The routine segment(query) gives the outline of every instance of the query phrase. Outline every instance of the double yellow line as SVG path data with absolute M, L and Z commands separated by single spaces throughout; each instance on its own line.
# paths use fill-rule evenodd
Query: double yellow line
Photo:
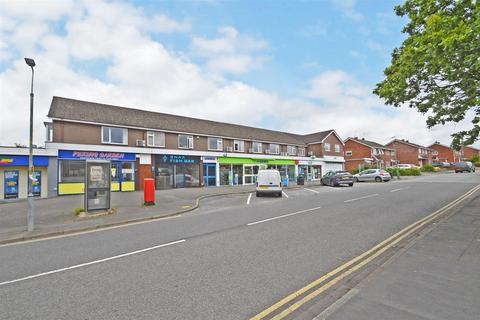
M 264 319 L 275 312 L 282 311 L 273 316 L 267 318 L 277 320 L 284 318 L 334 285 L 351 274 L 360 269 L 389 249 L 417 231 L 427 224 L 436 219 L 469 197 L 480 189 L 480 185 L 477 185 L 463 195 L 438 210 L 406 227 L 375 246 L 367 251 L 347 262 L 279 301 L 250 319 L 251 320 L 259 320 Z M 299 301 L 292 302 L 297 299 Z

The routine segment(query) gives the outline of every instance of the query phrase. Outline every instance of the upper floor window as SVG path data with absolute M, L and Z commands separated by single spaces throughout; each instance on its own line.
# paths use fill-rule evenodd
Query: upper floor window
M 269 146 L 269 150 L 271 154 L 279 154 L 280 152 L 280 146 L 277 144 L 270 144 Z
M 328 152 L 332 149 L 330 149 L 330 146 L 331 148 L 330 143 L 325 143 L 324 146 L 324 150 Z
M 127 145 L 128 143 L 128 129 L 124 128 L 112 127 L 102 127 L 102 143 L 113 144 L 120 144 Z
M 293 155 L 293 156 L 297 154 L 297 148 L 294 146 L 287 146 L 287 154 L 289 155 Z
M 147 131 L 147 146 L 156 147 L 165 147 L 165 134 L 162 132 Z
M 208 140 L 208 149 L 211 150 L 223 150 L 223 142 L 221 138 L 217 138 L 209 137 Z
M 244 141 L 242 140 L 234 140 L 234 151 L 237 152 L 244 152 Z
M 340 145 L 339 144 L 335 144 L 335 152 L 339 153 L 340 151 Z
M 188 149 L 193 149 L 193 136 L 189 135 L 179 135 L 178 138 L 178 146 L 179 148 Z
M 298 156 L 305 156 L 305 148 L 298 148 Z
M 352 151 L 350 150 L 346 151 L 345 150 L 345 155 L 348 156 L 352 156 Z
M 46 142 L 52 142 L 53 140 L 53 124 L 51 123 L 45 123 L 46 133 Z
M 260 142 L 253 142 L 252 145 L 252 152 L 255 153 L 262 153 L 262 143 Z

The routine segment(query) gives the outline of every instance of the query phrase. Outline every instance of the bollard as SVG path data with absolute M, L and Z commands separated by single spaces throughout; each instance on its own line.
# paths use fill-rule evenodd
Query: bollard
M 148 206 L 149 205 L 155 205 L 155 188 L 154 179 L 150 178 L 145 178 L 144 181 L 144 205 Z

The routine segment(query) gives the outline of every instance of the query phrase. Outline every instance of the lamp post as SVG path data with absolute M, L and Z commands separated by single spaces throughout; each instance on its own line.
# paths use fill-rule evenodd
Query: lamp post
M 31 85 L 30 100 L 30 107 L 29 140 L 29 155 L 28 186 L 28 195 L 27 200 L 28 204 L 27 221 L 27 231 L 33 231 L 34 227 L 34 213 L 33 194 L 32 190 L 33 180 L 33 108 L 34 96 L 33 89 L 34 71 L 35 61 L 29 58 L 25 58 L 26 64 L 31 67 L 32 73 Z

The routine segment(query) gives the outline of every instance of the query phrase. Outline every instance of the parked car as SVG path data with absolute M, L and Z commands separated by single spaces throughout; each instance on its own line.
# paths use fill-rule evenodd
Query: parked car
M 450 163 L 446 162 L 436 162 L 432 163 L 433 168 L 434 167 L 444 168 L 448 168 L 452 165 Z
M 282 196 L 282 187 L 281 178 L 280 174 L 278 170 L 270 169 L 263 169 L 258 171 L 256 186 L 256 196 L 258 197 L 264 194 L 272 194 L 276 195 L 280 197 Z
M 338 186 L 342 184 L 346 184 L 352 187 L 354 183 L 354 179 L 352 174 L 347 171 L 328 171 L 321 179 L 321 185 L 329 185 L 333 187 L 334 187 Z
M 388 168 L 392 168 L 397 169 L 395 168 L 402 169 L 407 169 L 418 168 L 418 166 L 411 164 L 399 164 L 395 165 Z
M 391 180 L 391 175 L 386 171 L 382 169 L 366 169 L 368 170 L 364 170 L 353 176 L 355 182 L 369 181 L 382 182 L 384 181 L 387 182 Z
M 475 172 L 475 167 L 471 162 L 467 161 L 468 162 L 457 162 L 453 164 L 453 169 L 454 169 L 456 173 L 463 172 L 467 172 L 472 173 L 470 172 Z

